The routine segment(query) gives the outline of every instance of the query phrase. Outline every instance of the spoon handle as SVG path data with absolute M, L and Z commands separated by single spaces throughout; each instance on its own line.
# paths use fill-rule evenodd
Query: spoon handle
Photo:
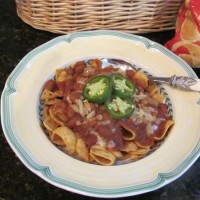
M 182 76 L 178 76 L 174 75 L 170 77 L 160 77 L 148 76 L 148 79 L 153 81 L 155 82 L 168 84 L 176 88 L 187 90 L 200 91 L 200 79 L 196 79 L 191 77 Z M 132 69 L 137 70 L 137 69 L 134 64 L 133 66 L 132 64 L 120 59 L 114 59 L 110 58 L 105 60 L 112 64 L 114 64 L 122 69 Z
M 177 88 L 181 89 L 188 90 L 200 91 L 200 79 L 196 79 L 191 77 L 182 76 L 178 76 L 174 75 L 175 76 L 167 77 L 158 77 L 148 76 L 149 80 L 151 80 L 155 82 L 165 83 Z

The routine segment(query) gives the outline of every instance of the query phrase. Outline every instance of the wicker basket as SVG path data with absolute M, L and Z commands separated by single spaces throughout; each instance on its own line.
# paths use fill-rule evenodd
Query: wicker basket
M 155 32 L 173 29 L 175 25 L 175 22 L 180 5 L 183 0 L 16 0 L 17 10 L 18 16 L 26 23 L 37 29 L 44 30 L 56 33 L 65 34 L 70 32 L 101 29 L 106 29 L 122 31 L 133 33 L 140 33 Z

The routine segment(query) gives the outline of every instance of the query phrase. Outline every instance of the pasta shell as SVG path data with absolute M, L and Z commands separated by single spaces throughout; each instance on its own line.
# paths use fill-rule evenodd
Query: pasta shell
M 144 155 L 148 153 L 149 151 L 150 153 L 150 148 L 139 148 L 135 151 L 131 152 L 131 154 L 142 155 Z
M 76 148 L 76 152 L 78 156 L 79 156 L 81 160 L 88 162 L 89 162 L 89 151 L 84 142 L 83 139 L 79 138 L 77 139 Z
M 59 127 L 53 131 L 51 139 L 53 143 L 60 145 L 66 146 L 66 150 L 69 155 L 73 155 L 75 153 L 76 149 L 76 144 L 77 138 L 74 132 L 70 129 L 68 127 L 62 126 L 63 127 Z
M 150 82 L 148 86 L 147 91 L 149 92 L 150 96 L 151 96 L 157 93 L 158 92 L 158 88 L 156 84 L 154 82 Z
M 50 115 L 49 112 L 49 106 L 46 106 L 45 104 L 43 111 L 43 120 L 44 120 Z
M 123 156 L 123 154 L 119 151 L 112 151 L 112 154 L 117 158 L 122 158 Z
M 49 110 L 50 115 L 54 121 L 60 125 L 61 126 L 65 125 L 64 124 L 64 121 L 68 120 L 67 119 L 66 115 L 63 115 L 65 114 L 59 111 L 60 110 L 54 111 L 53 107 L 52 109 L 51 107 Z
M 138 84 L 143 88 L 147 88 L 148 86 L 148 79 L 146 75 L 145 75 L 143 71 L 140 70 L 138 71 L 134 74 L 134 79 L 136 80 L 137 84 Z
M 91 157 L 98 163 L 102 165 L 108 165 L 106 166 L 113 165 L 115 163 L 116 159 L 116 157 L 109 151 L 104 148 L 97 146 L 93 146 L 92 148 L 91 146 L 90 153 Z
M 136 132 L 135 131 L 130 124 L 125 122 L 126 121 L 122 121 L 120 124 L 123 129 L 123 139 L 126 140 L 131 140 L 135 139 L 136 135 Z
M 172 126 L 174 122 L 172 120 L 168 120 L 164 123 L 163 127 L 162 132 L 159 136 L 155 136 L 154 139 L 157 140 L 162 140 L 168 131 L 171 126 Z
M 147 149 L 150 148 L 153 144 L 154 146 L 154 142 L 153 139 L 149 139 L 146 143 L 142 143 L 136 140 L 135 143 L 136 143 L 138 147 L 143 148 L 145 149 L 146 147 Z
M 130 141 L 131 142 L 127 141 L 126 141 L 124 145 L 124 146 L 121 151 L 126 152 L 130 152 L 135 151 L 139 148 L 138 147 L 134 142 Z
M 141 149 L 143 148 L 138 148 L 138 149 L 134 151 L 126 152 L 123 157 L 122 160 L 125 160 L 126 162 L 130 161 L 134 161 L 139 159 L 143 157 L 149 152 L 150 152 L 150 148 L 145 148 Z
M 54 131 L 59 125 L 55 120 L 53 120 L 51 116 L 48 116 L 43 122 L 44 127 L 48 130 L 50 131 Z
M 62 96 L 62 91 L 59 90 L 54 92 L 50 91 L 46 89 L 42 92 L 42 93 L 40 97 L 41 100 L 45 101 L 45 103 L 47 103 L 49 102 L 47 101 L 52 102 L 48 100 L 50 100 L 55 99 Z
M 57 81 L 61 82 L 66 80 L 67 78 L 67 71 L 64 69 L 57 69 L 56 72 L 56 81 Z
M 52 105 L 57 103 L 62 100 L 55 98 L 53 99 L 51 99 L 45 100 L 44 104 L 45 102 L 45 105 Z
M 152 95 L 152 98 L 156 100 L 161 103 L 164 101 L 164 97 L 165 98 L 163 94 L 156 93 Z
M 40 99 L 45 101 L 46 100 L 47 100 L 55 98 L 54 95 L 54 93 L 46 89 L 42 92 Z

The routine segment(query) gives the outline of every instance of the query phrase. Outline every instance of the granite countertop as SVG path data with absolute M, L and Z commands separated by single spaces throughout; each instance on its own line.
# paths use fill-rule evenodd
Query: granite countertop
M 52 199 L 61 200 L 66 199 L 70 200 L 97 199 L 97 198 L 88 197 L 62 190 L 46 182 L 26 168 L 11 149 L 5 138 L 1 127 L 0 132 L 0 200 L 15 200 L 19 199 L 28 200 Z M 45 31 L 37 30 L 24 23 L 17 15 L 15 1 L 13 0 L 6 1 L 0 0 L 0 76 L 0 94 L 2 92 L 6 79 L 21 59 L 29 52 L 36 47 L 59 35 L 58 34 L 50 33 Z M 176 180 L 169 184 L 155 191 L 132 197 L 128 197 L 123 199 L 146 200 L 163 200 L 167 199 L 186 200 L 195 200 L 200 199 L 200 159 L 198 159 L 189 170 Z M 142 35 L 161 44 L 163 44 L 174 36 L 174 30 L 158 33 L 154 33 Z M 199 70 L 195 70 L 199 77 L 200 77 Z

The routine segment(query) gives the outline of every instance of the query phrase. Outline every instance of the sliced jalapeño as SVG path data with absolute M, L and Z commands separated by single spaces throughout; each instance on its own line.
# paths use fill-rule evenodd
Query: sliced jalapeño
M 112 98 L 107 100 L 105 104 L 108 113 L 109 113 L 112 118 L 117 119 L 121 119 L 125 118 L 130 117 L 133 112 L 135 107 L 133 103 L 133 100 L 129 97 L 125 99 L 122 98 L 118 96 L 113 96 Z
M 135 86 L 132 82 L 127 79 L 122 75 L 118 73 L 116 73 L 111 75 L 112 85 L 113 83 L 113 89 L 116 95 L 122 98 L 125 98 L 130 97 L 134 94 L 135 90 Z
M 85 99 L 91 102 L 96 103 L 101 103 L 105 102 L 108 98 L 110 98 L 112 90 L 112 84 L 109 77 L 104 75 L 100 75 L 91 79 L 85 86 L 83 90 L 83 95 Z

